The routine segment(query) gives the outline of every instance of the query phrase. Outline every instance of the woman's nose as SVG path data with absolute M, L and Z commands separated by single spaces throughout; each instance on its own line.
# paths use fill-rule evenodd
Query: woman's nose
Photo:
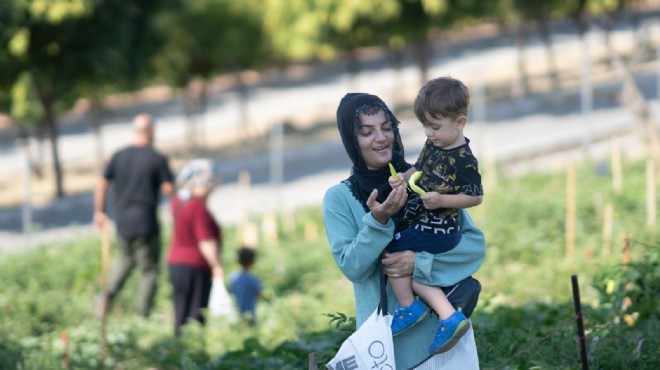
M 385 140 L 386 140 L 386 136 L 384 132 L 382 130 L 378 129 L 375 134 L 376 136 L 376 140 L 380 141 Z

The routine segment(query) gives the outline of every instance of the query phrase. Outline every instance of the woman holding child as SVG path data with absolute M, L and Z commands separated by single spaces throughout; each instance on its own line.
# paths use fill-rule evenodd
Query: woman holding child
M 380 299 L 380 276 L 383 272 L 391 278 L 409 277 L 427 284 L 445 287 L 449 301 L 469 317 L 476 303 L 480 289 L 479 283 L 470 276 L 485 257 L 484 235 L 474 225 L 467 212 L 460 210 L 462 237 L 458 246 L 453 250 L 443 254 L 406 251 L 390 253 L 384 251 L 391 241 L 408 196 L 404 186 L 393 189 L 388 182 L 390 175 L 388 164 L 392 163 L 398 173 L 403 173 L 412 166 L 404 160 L 404 149 L 398 129 L 398 121 L 382 100 L 376 96 L 363 93 L 349 93 L 341 100 L 337 113 L 338 128 L 347 153 L 353 164 L 350 177 L 327 190 L 323 203 L 324 223 L 332 254 L 339 268 L 353 284 L 356 307 L 356 320 L 358 328 L 376 308 Z M 450 351 L 435 355 L 428 353 L 426 344 L 433 342 L 438 330 L 438 316 L 428 315 L 420 323 L 394 338 L 395 356 L 397 369 L 478 368 L 478 359 L 472 329 L 467 332 Z M 388 307 L 396 307 L 396 298 L 388 285 Z

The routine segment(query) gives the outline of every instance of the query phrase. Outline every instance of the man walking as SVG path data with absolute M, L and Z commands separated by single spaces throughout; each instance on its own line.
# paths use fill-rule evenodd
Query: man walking
M 99 179 L 95 193 L 93 222 L 100 230 L 107 221 L 107 216 L 105 208 L 107 191 L 112 185 L 113 195 L 112 202 L 119 249 L 119 255 L 113 266 L 109 281 L 107 301 L 103 302 L 100 314 L 105 315 L 109 310 L 112 301 L 121 289 L 135 266 L 140 270 L 139 291 L 139 314 L 144 317 L 149 317 L 157 286 L 161 248 L 160 232 L 157 211 L 161 193 L 169 196 L 174 191 L 173 178 L 167 156 L 153 148 L 155 125 L 153 117 L 147 114 L 139 114 L 133 120 L 134 144 L 114 153 Z

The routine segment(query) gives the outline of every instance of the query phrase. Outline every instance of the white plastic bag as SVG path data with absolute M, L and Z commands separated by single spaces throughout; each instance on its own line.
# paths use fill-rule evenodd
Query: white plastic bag
M 337 354 L 325 367 L 330 370 L 361 369 L 367 370 L 376 369 L 395 369 L 394 347 L 391 328 L 391 324 L 393 317 L 385 312 L 384 314 L 379 306 L 359 328 L 356 332 L 351 335 L 342 345 Z
M 215 317 L 234 317 L 236 314 L 236 310 L 222 278 L 217 278 L 213 280 L 209 300 L 209 307 L 208 307 L 210 316 Z

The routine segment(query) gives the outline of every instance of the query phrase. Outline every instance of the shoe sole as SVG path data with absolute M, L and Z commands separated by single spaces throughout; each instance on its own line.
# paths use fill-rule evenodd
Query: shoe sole
M 470 329 L 471 325 L 468 320 L 464 320 L 458 327 L 450 339 L 442 346 L 437 349 L 431 353 L 431 355 L 440 354 L 449 351 L 467 332 Z
M 401 331 L 395 334 L 396 333 L 391 334 L 394 336 L 392 337 L 397 336 L 405 332 L 413 327 L 419 323 L 424 319 L 425 319 L 428 314 L 428 310 L 425 310 L 424 312 L 417 320 Z

